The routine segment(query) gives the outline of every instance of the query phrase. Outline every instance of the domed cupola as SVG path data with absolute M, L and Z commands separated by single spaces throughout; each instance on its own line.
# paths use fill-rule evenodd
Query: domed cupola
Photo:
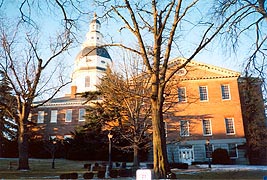
M 86 35 L 86 39 L 82 46 L 81 50 L 78 54 L 75 60 L 75 64 L 74 71 L 72 75 L 72 86 L 76 86 L 77 92 L 78 93 L 89 91 L 93 91 L 97 90 L 96 86 L 100 81 L 100 79 L 104 74 L 108 66 L 112 67 L 112 60 L 109 54 L 104 45 L 103 41 L 103 37 L 100 31 L 101 24 L 97 18 L 97 15 L 95 14 L 93 19 L 90 24 L 89 31 Z

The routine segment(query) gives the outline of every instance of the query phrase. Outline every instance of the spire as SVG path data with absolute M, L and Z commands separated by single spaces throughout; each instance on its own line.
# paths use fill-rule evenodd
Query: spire
M 95 12 L 94 15 L 93 19 L 90 23 L 89 27 L 89 31 L 86 35 L 86 41 L 83 43 L 82 48 L 82 49 L 89 46 L 97 46 L 102 44 L 102 35 L 100 31 L 101 25 L 101 24 L 97 18 L 97 14 Z

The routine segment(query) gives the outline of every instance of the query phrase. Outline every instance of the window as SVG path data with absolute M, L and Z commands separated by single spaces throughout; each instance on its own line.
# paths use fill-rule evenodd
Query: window
M 57 138 L 57 136 L 55 135 L 51 135 L 49 138 L 50 141 L 56 140 Z
M 207 86 L 201 86 L 199 87 L 200 101 L 208 101 L 208 93 Z
M 236 144 L 228 144 L 228 153 L 230 158 L 237 158 L 238 157 L 237 148 Z
M 85 114 L 85 109 L 79 109 L 79 121 L 85 121 L 85 116 L 84 118 Z
M 69 109 L 66 111 L 65 118 L 65 122 L 71 122 L 72 120 L 72 111 L 73 110 Z
M 38 111 L 38 116 L 37 123 L 44 123 L 44 111 Z
M 51 110 L 51 117 L 50 122 L 52 123 L 56 123 L 57 121 L 57 112 L 59 111 L 55 110 Z
M 222 97 L 223 100 L 229 100 L 230 98 L 230 90 L 229 85 L 221 85 L 221 89 Z
M 73 135 L 64 135 L 64 140 L 73 139 Z
M 178 90 L 178 102 L 186 102 L 186 88 L 184 87 L 179 87 Z
M 185 120 L 181 120 L 180 123 L 180 136 L 189 136 L 189 121 Z
M 202 120 L 203 130 L 203 135 L 206 136 L 212 135 L 211 122 L 211 120 L 202 119 L 204 120 Z
M 91 77 L 87 76 L 85 78 L 85 87 L 90 87 L 90 78 Z
M 226 134 L 235 134 L 234 123 L 234 119 L 232 118 L 225 118 L 226 132 Z

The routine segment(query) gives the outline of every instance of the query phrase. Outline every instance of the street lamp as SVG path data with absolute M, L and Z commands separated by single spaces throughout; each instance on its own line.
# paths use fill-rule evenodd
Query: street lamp
M 55 169 L 55 153 L 57 149 L 57 141 L 55 137 L 52 141 L 52 148 L 51 146 L 52 150 L 51 148 L 52 160 L 52 169 Z
M 109 158 L 108 171 L 108 175 L 110 175 L 110 171 L 112 168 L 111 154 L 112 144 L 112 139 L 113 135 L 109 132 L 108 136 L 109 142 Z
M 208 138 L 206 141 L 206 155 L 208 158 L 208 167 L 211 168 L 211 163 L 212 149 L 212 144 L 211 146 L 210 141 Z

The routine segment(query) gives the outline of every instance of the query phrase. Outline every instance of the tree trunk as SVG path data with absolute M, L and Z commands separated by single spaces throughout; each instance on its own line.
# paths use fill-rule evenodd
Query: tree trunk
M 138 151 L 138 147 L 136 143 L 134 145 L 134 152 L 133 165 L 134 169 L 138 169 L 139 165 L 139 156 L 138 158 L 139 154 Z
M 29 170 L 28 153 L 29 144 L 28 143 L 28 133 L 27 126 L 26 126 L 24 121 L 22 120 L 21 119 L 21 123 L 18 130 L 18 134 L 19 134 L 18 138 L 18 142 L 19 158 L 19 164 L 18 169 L 21 170 Z
M 161 178 L 165 178 L 167 177 L 167 173 L 171 172 L 170 171 L 168 164 L 167 154 L 166 147 L 166 140 L 164 127 L 163 118 L 163 114 L 162 110 L 163 104 L 163 92 L 162 92 L 164 88 L 159 86 L 159 80 L 154 76 L 152 79 L 152 90 L 151 105 L 152 103 L 152 117 L 153 137 L 153 152 L 154 166 L 155 178 L 157 179 Z

